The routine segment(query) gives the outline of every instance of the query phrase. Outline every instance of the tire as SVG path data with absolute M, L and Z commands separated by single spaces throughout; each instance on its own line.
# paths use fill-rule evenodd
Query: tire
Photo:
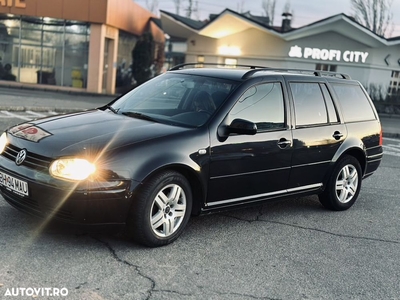
M 360 192 L 362 179 L 362 173 L 360 164 L 358 160 L 352 156 L 347 155 L 340 159 L 335 166 L 325 189 L 323 193 L 319 195 L 319 200 L 324 207 L 331 210 L 340 211 L 350 208 L 355 202 Z
M 191 215 L 192 203 L 192 194 L 190 185 L 186 178 L 177 172 L 171 171 L 165 171 L 154 176 L 144 184 L 134 200 L 130 211 L 129 218 L 127 223 L 129 232 L 135 241 L 149 247 L 157 247 L 166 245 L 176 240 L 182 233 Z

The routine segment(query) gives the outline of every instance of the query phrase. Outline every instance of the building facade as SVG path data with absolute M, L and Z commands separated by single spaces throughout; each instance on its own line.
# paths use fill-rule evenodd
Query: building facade
M 294 29 L 290 27 L 290 14 L 283 14 L 282 27 L 272 27 L 265 24 L 248 14 L 241 14 L 227 9 L 200 28 L 196 28 L 175 15 L 164 11 L 160 12 L 165 32 L 171 35 L 180 35 L 187 40 L 186 62 L 215 63 L 226 65 L 248 65 L 265 66 L 277 68 L 313 69 L 345 73 L 358 80 L 371 92 L 377 93 L 376 97 L 400 96 L 400 37 L 388 39 L 377 35 L 344 14 L 336 15 L 300 28 Z
M 119 85 L 126 84 L 130 76 L 130 66 L 132 59 L 132 51 L 138 38 L 146 32 L 151 32 L 155 42 L 163 48 L 165 40 L 164 33 L 160 27 L 155 16 L 131 0 L 0 0 L 0 83 L 13 81 L 24 85 L 43 84 L 71 89 L 85 90 L 89 92 L 114 94 Z

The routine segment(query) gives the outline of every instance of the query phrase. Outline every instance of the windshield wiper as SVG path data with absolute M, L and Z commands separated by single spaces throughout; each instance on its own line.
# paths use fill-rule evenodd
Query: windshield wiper
M 117 114 L 119 110 L 120 109 L 116 109 L 111 106 L 112 105 L 108 105 L 105 107 L 114 113 Z
M 121 114 L 132 117 L 141 119 L 155 122 L 159 122 L 158 120 L 153 118 L 150 116 L 137 112 L 122 112 Z

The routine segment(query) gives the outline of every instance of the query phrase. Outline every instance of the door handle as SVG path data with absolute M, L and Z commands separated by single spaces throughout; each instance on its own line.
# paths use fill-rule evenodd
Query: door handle
M 335 131 L 333 135 L 333 139 L 334 137 L 337 141 L 338 140 L 343 137 L 343 134 L 341 132 L 337 131 Z
M 281 138 L 278 142 L 278 144 L 277 142 L 279 148 L 283 149 L 291 145 L 291 141 L 284 138 Z

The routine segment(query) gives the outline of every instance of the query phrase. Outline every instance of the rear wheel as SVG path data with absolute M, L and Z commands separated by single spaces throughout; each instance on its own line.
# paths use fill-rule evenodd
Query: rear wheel
M 340 211 L 341 210 L 345 210 L 349 208 L 353 205 L 357 198 L 361 188 L 362 174 L 360 163 L 355 157 L 346 155 L 335 166 L 326 187 L 325 191 L 319 195 L 319 199 L 322 205 L 328 209 Z
M 146 182 L 139 192 L 132 205 L 128 222 L 128 229 L 136 241 L 150 247 L 156 247 L 166 245 L 177 239 L 183 231 L 190 217 L 192 206 L 192 196 L 190 186 L 186 178 L 177 172 L 171 171 L 165 171 L 156 175 Z

